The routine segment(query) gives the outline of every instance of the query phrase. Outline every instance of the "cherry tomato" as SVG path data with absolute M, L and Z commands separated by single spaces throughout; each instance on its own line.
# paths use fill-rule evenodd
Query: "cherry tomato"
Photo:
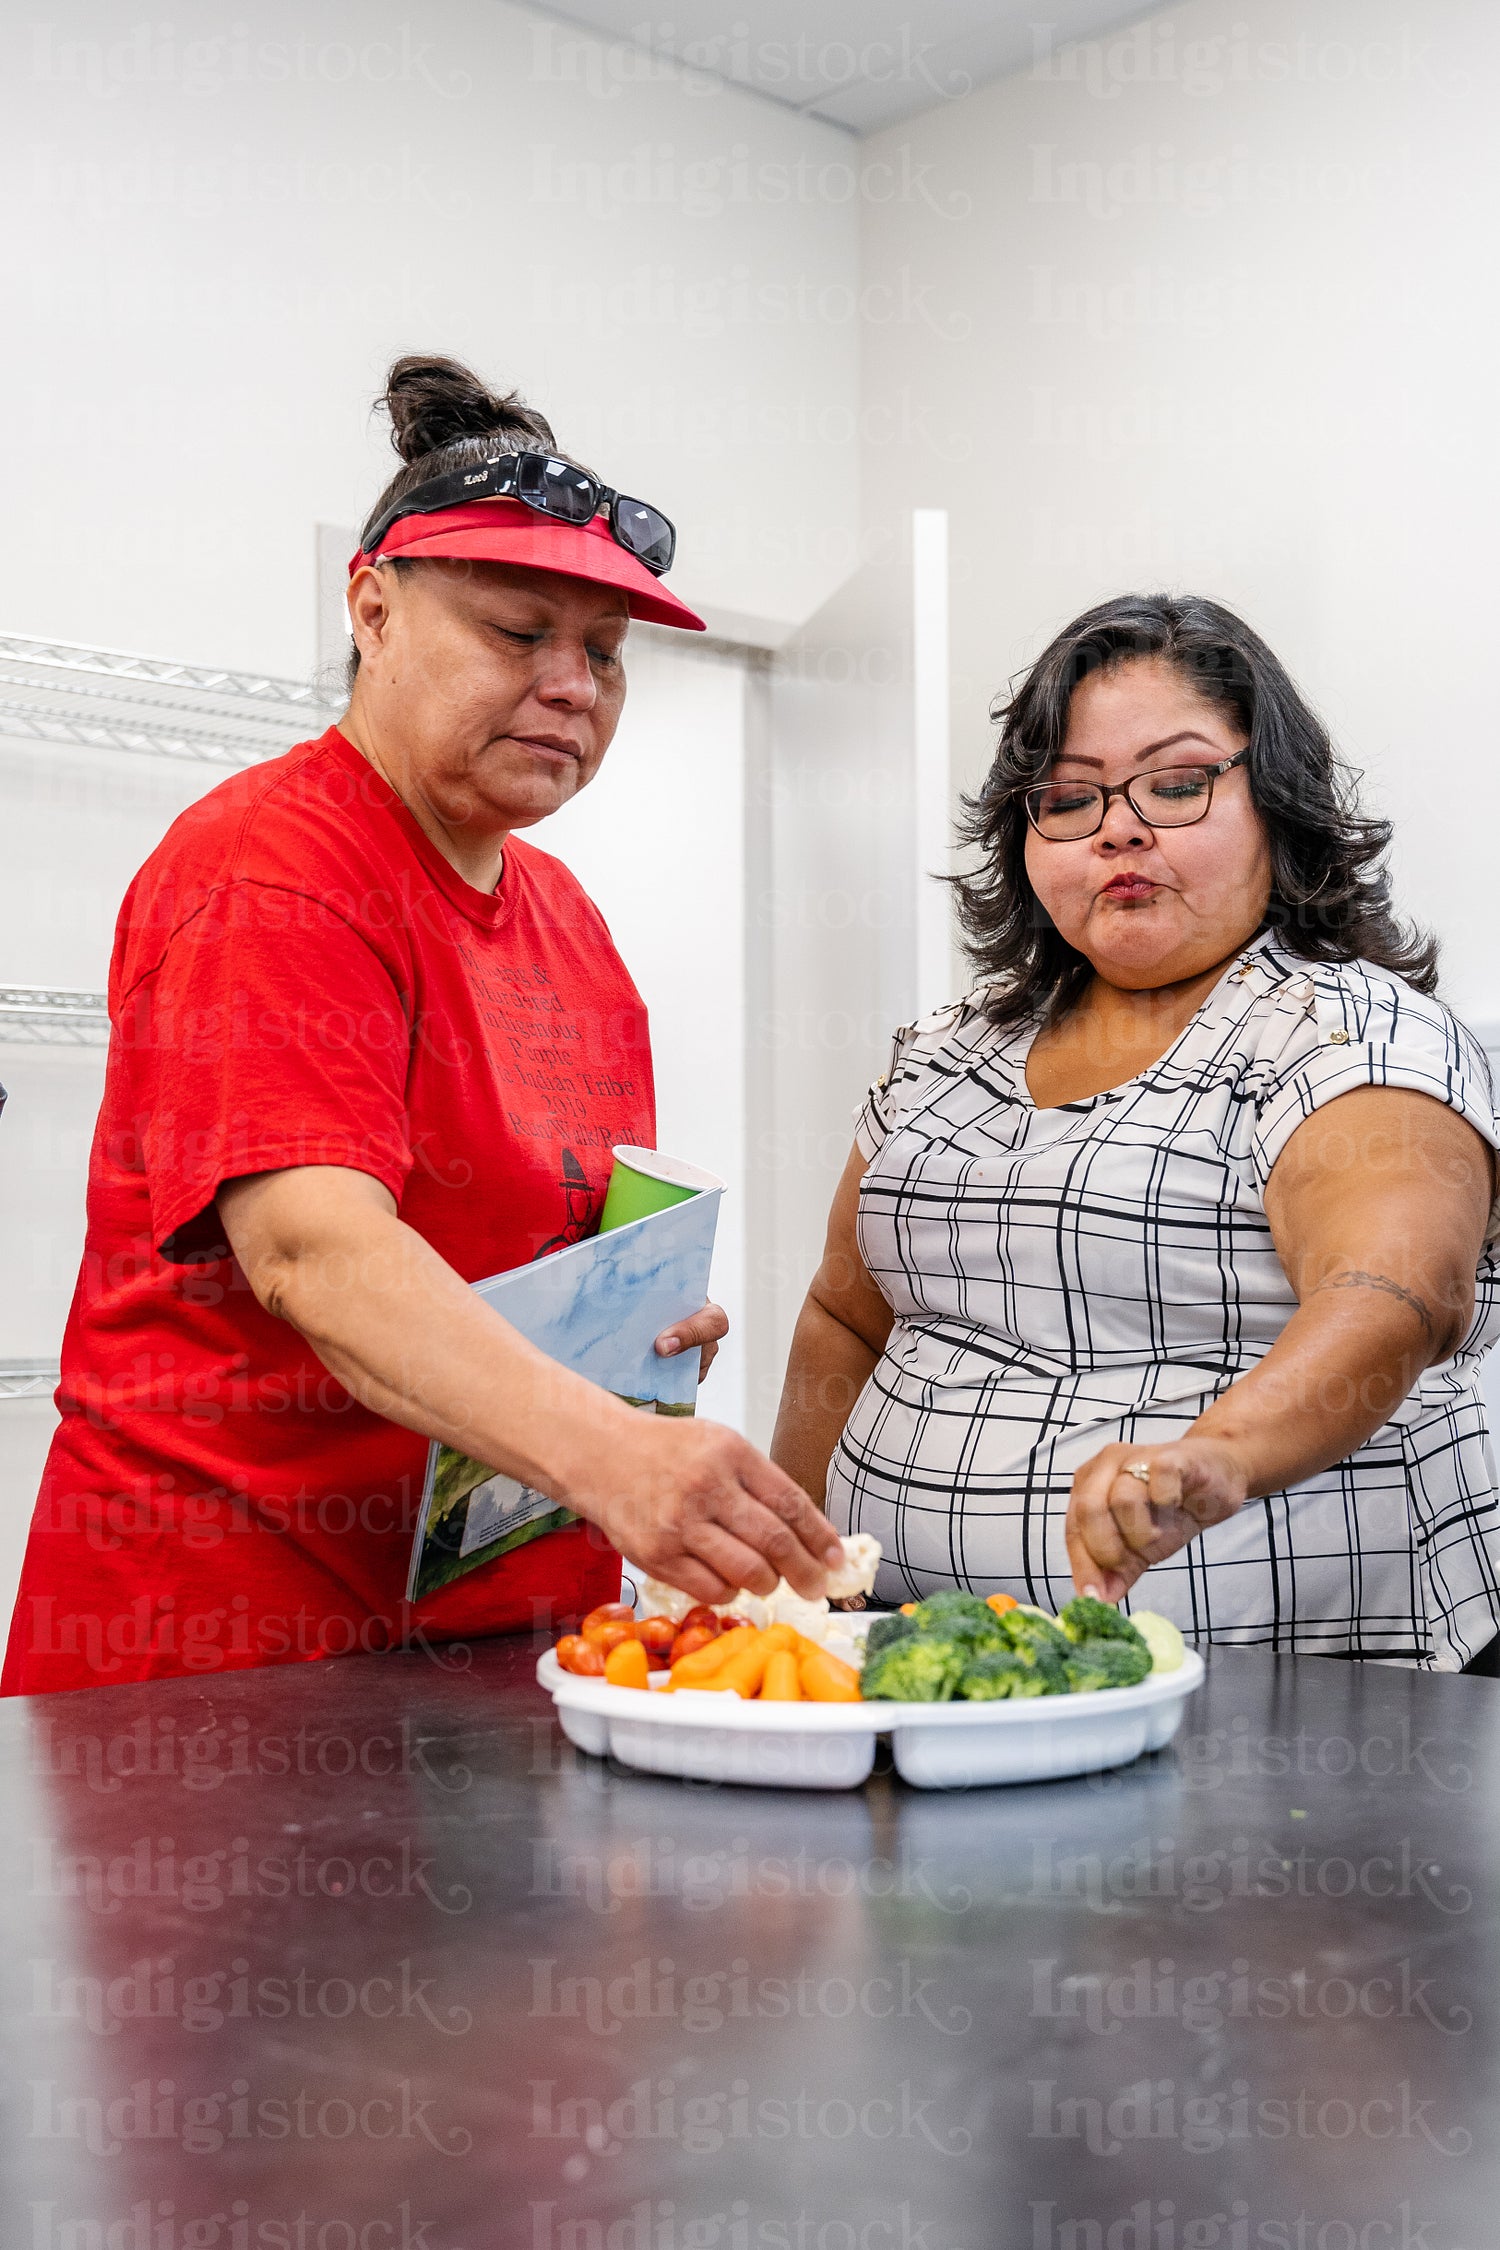
M 748 1620 L 736 1615 L 727 1615 L 718 1620 L 721 1632 L 726 1632 L 736 1629 L 748 1629 Z
M 683 1631 L 699 1626 L 703 1626 L 716 1633 L 721 1629 L 722 1621 L 711 1608 L 704 1604 L 693 1605 L 679 1622 L 679 1631 Z
M 669 1651 L 669 1660 L 673 1665 L 683 1657 L 719 1638 L 718 1632 L 702 1625 L 680 1628 Z
M 562 1668 L 568 1672 L 584 1676 L 603 1677 L 605 1673 L 605 1659 L 603 1653 L 580 1634 L 569 1634 L 562 1637 L 557 1644 L 555 1652 Z
M 621 1643 L 636 1640 L 634 1620 L 613 1619 L 597 1624 L 586 1624 L 582 1636 L 604 1655 Z
M 636 1628 L 636 1636 L 646 1648 L 650 1657 L 666 1658 L 678 1633 L 678 1627 L 669 1619 L 663 1616 L 652 1616 L 638 1621 Z
M 614 1602 L 596 1606 L 582 1620 L 579 1630 L 586 1638 L 593 1638 L 595 1630 L 608 1623 L 622 1622 L 628 1624 L 633 1623 L 634 1612 L 630 1606 L 622 1602 Z

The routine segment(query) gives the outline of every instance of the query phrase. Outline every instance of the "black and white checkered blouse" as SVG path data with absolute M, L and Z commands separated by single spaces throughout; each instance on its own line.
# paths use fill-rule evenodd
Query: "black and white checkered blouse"
M 1485 1058 L 1473 1036 L 1438 1003 L 1373 965 L 1311 966 L 1262 937 L 1245 950 L 1161 1060 L 1120 1088 L 1048 1110 L 1033 1106 L 1024 1077 L 1032 1026 L 995 1031 L 971 996 L 897 1033 L 890 1068 L 857 1114 L 857 1142 L 868 1159 L 857 1222 L 863 1259 L 897 1315 L 886 1351 L 855 1406 L 829 1471 L 828 1510 L 839 1528 L 874 1532 L 885 1550 L 877 1598 L 902 1601 L 954 1584 L 1058 1607 L 1072 1592 L 1063 1531 L 1073 1472 L 1108 1442 L 1170 1441 L 1272 1346 L 1297 1306 L 1263 1212 L 1265 1182 L 1294 1129 L 1320 1105 L 1366 1084 L 1412 1089 L 1445 1103 L 1500 1145 Z M 1426 1373 L 1396 1414 L 1351 1457 L 1306 1483 L 1253 1502 L 1148 1573 L 1135 1595 L 1198 1640 L 1457 1668 L 1500 1628 L 1500 1498 L 1476 1366 L 1500 1328 L 1500 1268 L 1488 1250 L 1479 1269 L 1474 1324 L 1455 1357 Z

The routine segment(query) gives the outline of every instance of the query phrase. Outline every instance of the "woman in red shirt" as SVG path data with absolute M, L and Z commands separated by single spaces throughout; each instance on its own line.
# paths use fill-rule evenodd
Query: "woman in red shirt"
M 619 1550 L 703 1600 L 787 1578 L 814 1596 L 839 1552 L 824 1519 L 793 1482 L 727 1428 L 639 1414 L 537 1352 L 466 1286 L 587 1234 L 598 1219 L 615 1142 L 655 1143 L 647 1014 L 596 908 L 561 864 L 518 838 L 597 773 L 624 703 L 622 652 L 629 617 L 702 629 L 659 580 L 674 545 L 670 524 L 559 457 L 545 420 L 448 361 L 407 359 L 393 368 L 386 397 L 403 466 L 376 507 L 350 571 L 356 670 L 346 717 L 319 740 L 224 782 L 177 820 L 126 894 L 110 972 L 111 1051 L 90 1170 L 86 1248 L 64 1340 L 56 1433 L 31 1529 L 2 1683 L 11 1694 L 302 1660 L 565 1620 L 616 1592 Z M 404 1577 L 432 1436 L 546 1492 L 581 1517 L 409 1609 Z M 666 1351 L 713 1345 L 725 1322 L 712 1306 L 661 1340 Z

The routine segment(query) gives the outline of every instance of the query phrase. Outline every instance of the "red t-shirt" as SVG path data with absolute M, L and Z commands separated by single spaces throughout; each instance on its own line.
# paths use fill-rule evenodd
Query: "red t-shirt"
M 86 1248 L 63 1343 L 58 1428 L 33 1518 L 0 1693 L 31 1692 L 286 1662 L 564 1619 L 618 1590 L 618 1558 L 582 1524 L 548 1533 L 409 1610 L 403 1598 L 428 1442 L 359 1406 L 291 1327 L 260 1308 L 223 1237 L 214 1200 L 222 1182 L 253 1172 L 313 1164 L 349 1166 L 384 1182 L 410 1225 L 468 1281 L 516 1267 L 589 1233 L 599 1216 L 615 1142 L 654 1144 L 654 1094 L 646 1011 L 597 910 L 561 863 L 512 836 L 497 893 L 477 892 L 439 854 L 386 783 L 336 729 L 220 785 L 176 821 L 126 894 L 110 972 L 111 1047 L 89 1174 Z

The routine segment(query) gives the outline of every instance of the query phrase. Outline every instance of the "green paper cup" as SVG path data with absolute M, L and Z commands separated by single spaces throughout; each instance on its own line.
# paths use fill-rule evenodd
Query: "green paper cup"
M 704 1191 L 721 1189 L 725 1183 L 709 1173 L 652 1150 L 626 1144 L 614 1147 L 612 1172 L 598 1231 L 610 1231 L 679 1204 Z

